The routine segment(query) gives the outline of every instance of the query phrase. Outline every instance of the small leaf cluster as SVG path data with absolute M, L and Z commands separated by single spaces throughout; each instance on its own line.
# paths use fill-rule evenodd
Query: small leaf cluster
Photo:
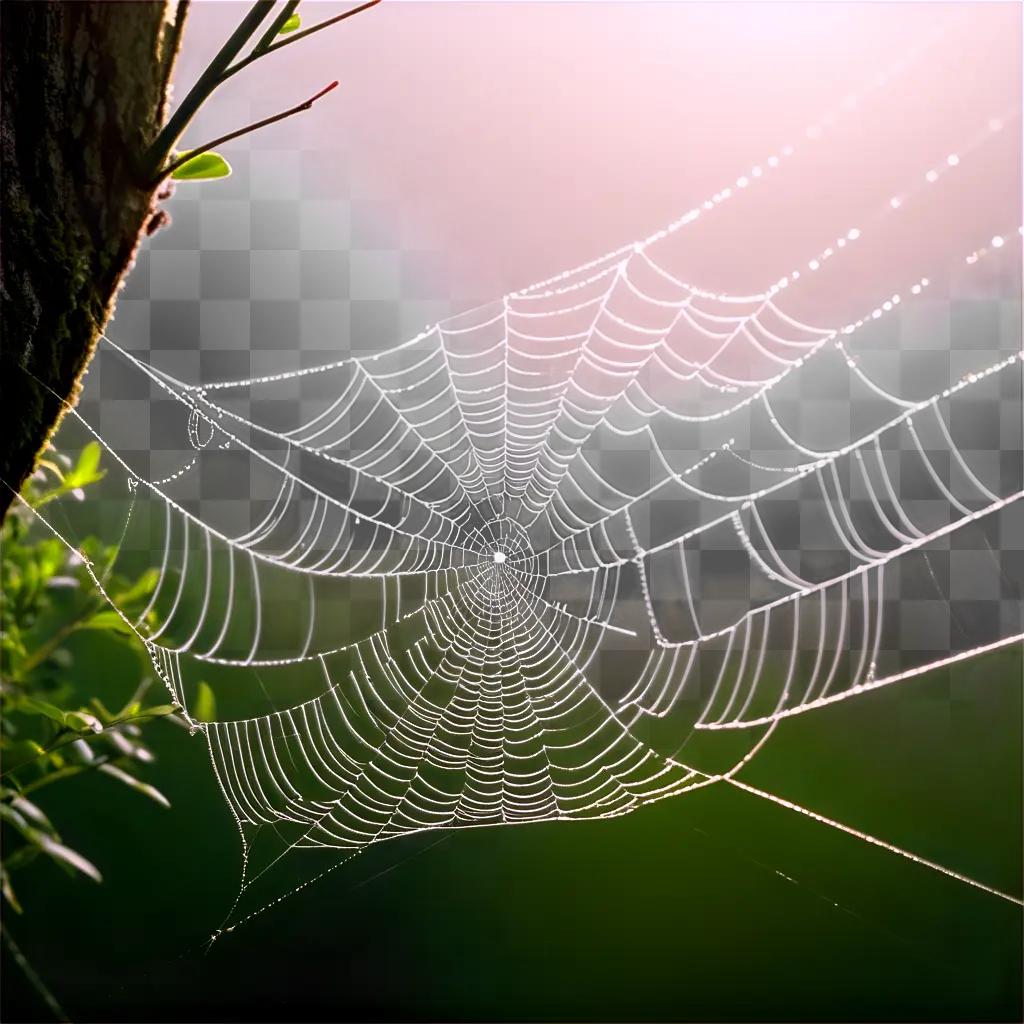
M 105 634 L 108 642 L 125 645 L 133 634 L 128 622 L 143 619 L 159 575 L 152 569 L 131 580 L 112 571 L 118 551 L 90 536 L 73 552 L 58 538 L 35 533 L 33 511 L 62 496 L 84 498 L 84 489 L 102 479 L 99 445 L 91 443 L 73 463 L 65 456 L 49 450 L 4 522 L 0 540 L 0 823 L 4 831 L 0 877 L 4 899 L 14 911 L 22 911 L 12 880 L 13 872 L 42 856 L 69 872 L 101 881 L 99 868 L 65 842 L 43 807 L 46 789 L 88 772 L 100 774 L 163 806 L 170 806 L 165 796 L 140 776 L 155 757 L 144 740 L 143 728 L 158 718 L 175 719 L 175 705 L 150 703 L 145 698 L 152 679 L 140 672 L 133 693 L 122 706 L 112 711 L 95 695 L 84 700 L 72 684 L 76 637 L 87 632 Z M 125 617 L 113 609 L 96 589 L 90 570 L 97 575 Z

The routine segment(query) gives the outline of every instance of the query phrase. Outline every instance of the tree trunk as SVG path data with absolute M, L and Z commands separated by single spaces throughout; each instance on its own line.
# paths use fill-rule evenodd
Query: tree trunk
M 157 201 L 142 160 L 164 119 L 169 79 L 181 35 L 185 7 L 162 0 L 44 2 L 31 0 L 3 4 L 0 40 L 2 51 L 2 246 L 2 440 L 0 444 L 0 519 L 8 508 L 67 409 L 76 401 L 81 379 L 114 306 L 117 291 L 129 268 Z

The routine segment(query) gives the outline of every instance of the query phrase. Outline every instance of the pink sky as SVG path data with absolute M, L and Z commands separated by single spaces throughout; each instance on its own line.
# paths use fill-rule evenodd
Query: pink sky
M 351 189 L 359 196 L 399 200 L 415 247 L 444 252 L 456 293 L 481 299 L 498 296 L 650 233 L 727 185 L 790 142 L 798 151 L 781 168 L 678 235 L 666 260 L 683 277 L 713 289 L 762 288 L 850 227 L 871 228 L 873 240 L 816 289 L 793 299 L 810 310 L 826 304 L 834 315 L 854 315 L 875 292 L 962 257 L 990 237 L 1020 224 L 1021 7 L 1014 3 L 459 3 L 386 1 L 377 8 L 260 62 L 225 85 L 185 139 L 193 143 L 298 102 L 337 77 L 343 86 L 307 113 L 266 130 L 247 145 L 273 149 L 343 149 L 349 153 Z M 248 5 L 206 0 L 193 5 L 176 87 L 179 97 Z M 960 166 L 929 190 L 922 175 L 952 154 L 961 155 Z M 900 217 L 884 216 L 887 198 L 910 187 L 919 195 Z M 301 9 L 306 26 L 345 8 L 306 0 Z M 830 110 L 840 115 L 819 141 L 808 140 L 805 130 Z M 902 60 L 908 65 L 879 88 L 874 77 Z M 844 98 L 868 88 L 853 110 L 842 109 Z M 1005 130 L 993 134 L 986 126 L 995 115 L 1005 119 Z

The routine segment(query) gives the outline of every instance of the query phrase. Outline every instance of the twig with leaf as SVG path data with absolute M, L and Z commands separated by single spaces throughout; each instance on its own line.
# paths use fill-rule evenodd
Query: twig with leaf
M 205 180 L 227 176 L 232 170 L 224 157 L 214 151 L 215 147 L 311 108 L 316 101 L 338 86 L 338 81 L 333 82 L 307 100 L 279 113 L 260 120 L 182 153 L 175 155 L 174 147 L 192 119 L 217 88 L 235 74 L 259 59 L 377 5 L 381 0 L 371 0 L 307 28 L 302 28 L 301 18 L 297 11 L 299 0 L 288 0 L 271 20 L 247 54 L 241 55 L 275 8 L 274 0 L 257 0 L 187 94 L 152 144 L 145 158 L 146 171 L 155 186 L 168 177 L 178 180 Z

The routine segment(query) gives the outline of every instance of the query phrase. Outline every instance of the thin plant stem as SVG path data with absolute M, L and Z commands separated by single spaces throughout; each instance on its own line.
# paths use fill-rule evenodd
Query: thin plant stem
M 46 757 L 51 753 L 69 745 L 79 739 L 87 743 L 93 739 L 100 738 L 124 727 L 144 721 L 174 720 L 176 716 L 175 711 L 157 715 L 146 713 L 144 709 L 140 714 L 120 719 L 105 726 L 100 732 L 78 733 L 65 733 L 58 736 L 55 742 L 44 748 L 35 756 L 19 763 L 13 767 L 0 771 L 0 780 Z M 38 788 L 40 783 L 52 777 L 52 775 L 28 785 L 19 791 L 23 794 Z M 100 759 L 95 761 L 69 767 L 84 768 L 94 765 L 98 766 Z
M 288 0 L 279 14 L 272 22 L 264 34 L 258 41 L 252 53 L 261 53 L 268 49 L 284 25 L 297 8 L 300 0 Z
M 37 994 L 42 998 L 54 1019 L 62 1023 L 71 1021 L 65 1011 L 27 959 L 5 926 L 0 926 L 3 942 L 13 959 Z
M 371 0 L 343 13 L 281 39 L 277 38 L 281 28 L 298 6 L 298 0 L 288 0 L 246 57 L 238 59 L 241 52 L 273 9 L 275 0 L 257 0 L 161 130 L 146 154 L 145 165 L 147 176 L 152 176 L 149 185 L 154 187 L 182 164 L 180 160 L 160 169 L 172 152 L 175 144 L 202 105 L 217 88 L 233 75 L 256 60 L 377 5 L 381 0 Z M 306 109 L 324 93 L 322 92 L 306 103 L 274 117 L 254 124 L 190 151 L 189 158 L 207 151 L 214 146 Z
M 161 130 L 147 152 L 145 161 L 149 176 L 154 174 L 167 158 L 176 142 L 201 106 L 223 79 L 223 75 L 274 7 L 274 0 L 256 0 L 253 6 L 201 75 L 192 88 Z
M 221 77 L 222 82 L 261 57 L 277 51 L 308 36 L 356 15 L 379 4 L 382 0 L 367 0 L 369 1 L 341 14 L 327 19 L 313 26 L 298 31 L 274 42 L 262 49 L 258 47 L 250 54 L 228 68 Z
M 301 112 L 310 109 L 314 103 L 339 85 L 339 81 L 334 81 L 316 94 L 303 102 L 289 109 L 212 140 L 193 150 L 187 152 L 162 169 L 155 184 L 172 174 L 176 170 L 196 157 L 211 150 L 215 147 Z
M 25 676 L 45 661 L 63 641 L 76 631 L 90 618 L 103 608 L 102 601 L 94 599 L 74 617 L 67 622 L 44 643 L 39 646 L 34 653 L 27 658 L 20 668 L 20 675 Z

